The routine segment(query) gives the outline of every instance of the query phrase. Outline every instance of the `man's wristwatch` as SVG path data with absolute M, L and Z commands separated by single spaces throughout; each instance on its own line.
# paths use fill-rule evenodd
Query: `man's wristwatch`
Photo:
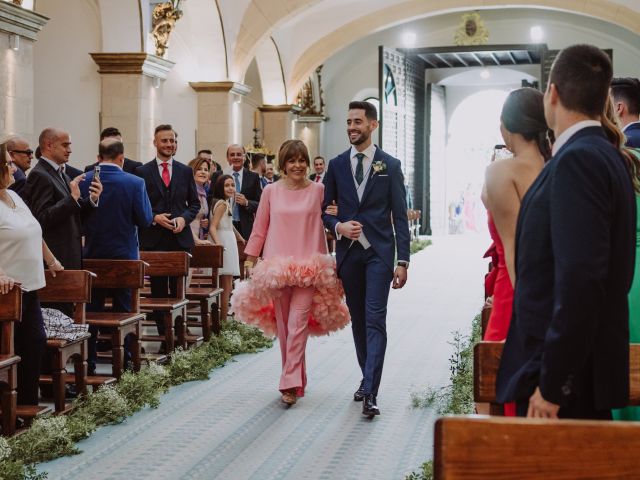
M 408 261 L 400 260 L 398 261 L 397 262 L 397 266 L 399 266 L 403 267 L 407 269 L 409 268 L 409 263 Z

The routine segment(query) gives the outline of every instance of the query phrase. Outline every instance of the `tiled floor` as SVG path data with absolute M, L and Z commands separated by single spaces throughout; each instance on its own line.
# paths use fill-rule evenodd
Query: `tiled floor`
M 330 337 L 309 340 L 307 357 L 309 383 L 306 397 L 289 410 L 280 403 L 277 387 L 281 356 L 277 346 L 259 354 L 242 356 L 226 366 L 213 372 L 209 381 L 189 383 L 175 388 L 165 395 L 159 409 L 140 412 L 121 425 L 102 428 L 78 445 L 84 453 L 40 465 L 40 469 L 49 472 L 49 479 L 257 479 L 379 479 L 384 480 L 401 479 L 431 456 L 434 415 L 431 411 L 411 409 L 409 393 L 426 385 L 441 385 L 447 383 L 450 332 L 458 329 L 466 332 L 482 301 L 482 280 L 487 264 L 480 258 L 487 244 L 483 236 L 435 238 L 434 244 L 412 258 L 408 285 L 402 291 L 392 291 L 389 304 L 388 325 L 389 338 L 383 382 L 378 400 L 382 415 L 371 422 L 360 414 L 360 404 L 352 401 L 352 394 L 360 379 L 350 332 L 346 330 Z

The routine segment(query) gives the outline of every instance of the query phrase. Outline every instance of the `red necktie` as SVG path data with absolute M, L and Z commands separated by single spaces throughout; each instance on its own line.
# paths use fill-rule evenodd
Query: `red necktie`
M 163 167 L 162 176 L 162 180 L 166 187 L 169 187 L 170 181 L 170 176 L 167 162 L 163 162 L 165 163 L 161 163 L 162 169 Z
M 316 183 L 318 183 L 322 180 L 321 179 L 320 175 L 316 175 L 316 179 L 315 177 Z

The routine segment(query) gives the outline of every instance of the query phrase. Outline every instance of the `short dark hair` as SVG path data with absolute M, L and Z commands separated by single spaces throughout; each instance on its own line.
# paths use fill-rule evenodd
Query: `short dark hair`
M 197 152 L 197 156 L 198 156 L 203 153 L 207 154 L 212 155 L 212 151 L 209 149 L 202 149 Z
M 370 120 L 377 120 L 377 111 L 376 107 L 372 104 L 368 102 L 364 101 L 353 101 L 349 103 L 349 110 L 358 109 L 364 110 L 366 118 Z
M 122 136 L 121 132 L 115 127 L 108 127 L 104 129 L 103 129 L 100 135 L 100 141 L 101 141 L 106 138 L 114 137 L 118 136 Z
M 260 153 L 251 153 L 250 156 L 251 164 L 252 168 L 256 168 L 262 160 L 265 160 L 265 164 L 266 162 L 266 157 L 264 154 Z
M 113 140 L 115 141 L 100 142 L 99 147 L 99 157 L 103 160 L 114 160 L 120 155 L 124 155 L 124 146 L 122 142 L 117 140 Z
M 608 55 L 600 49 L 591 45 L 582 44 L 571 46 L 562 50 L 555 59 L 550 73 L 549 84 L 555 84 L 562 105 L 569 110 L 581 113 L 594 118 L 600 118 L 605 108 L 607 98 L 612 77 L 612 65 Z
M 174 131 L 172 126 L 169 124 L 161 124 L 156 127 L 154 132 L 154 136 L 158 133 L 162 131 L 172 131 L 177 136 L 176 132 Z
M 319 159 L 323 161 L 323 164 L 326 163 L 324 157 L 317 155 L 319 156 L 314 157 L 314 162 L 315 164 L 315 160 Z
M 310 161 L 307 147 L 302 140 L 292 139 L 294 140 L 286 140 L 280 147 L 278 155 L 278 170 L 282 172 L 286 175 L 286 164 L 289 159 L 298 157 L 299 155 L 303 159 L 308 167 L 310 167 Z
M 627 78 L 613 78 L 611 85 L 612 96 L 616 102 L 624 102 L 630 115 L 640 115 L 640 80 L 637 78 L 625 77 Z

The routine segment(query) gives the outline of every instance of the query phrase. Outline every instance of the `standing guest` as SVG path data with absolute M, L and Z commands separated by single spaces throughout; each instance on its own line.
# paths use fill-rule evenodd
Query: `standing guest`
M 12 137 L 7 142 L 7 151 L 12 161 L 16 168 L 13 175 L 15 180 L 9 188 L 19 194 L 21 194 L 24 188 L 26 181 L 26 172 L 31 168 L 31 164 L 33 152 L 30 148 L 27 140 L 21 137 Z
M 195 218 L 200 209 L 200 203 L 192 170 L 174 159 L 175 145 L 175 133 L 171 125 L 165 124 L 156 127 L 153 141 L 157 157 L 137 169 L 136 174 L 144 179 L 154 217 L 152 225 L 139 231 L 141 250 L 154 251 L 190 251 L 194 244 L 194 239 L 188 226 Z M 177 293 L 177 279 L 173 277 L 151 277 L 151 294 L 153 298 L 175 297 Z M 164 326 L 160 312 L 153 312 L 159 335 L 165 335 Z
M 0 149 L 0 294 L 7 294 L 14 286 L 14 282 L 19 282 L 23 291 L 21 321 L 14 323 L 14 343 L 15 353 L 22 358 L 17 367 L 18 377 L 17 403 L 21 405 L 38 405 L 38 389 L 41 363 L 46 344 L 46 336 L 37 291 L 46 285 L 43 266 L 43 259 L 53 275 L 64 268 L 51 252 L 42 238 L 42 229 L 26 205 L 17 193 L 7 189 L 13 182 L 13 165 L 7 152 L 9 144 L 1 143 Z
M 213 159 L 213 152 L 209 149 L 204 149 L 197 152 L 197 158 L 202 159 L 208 160 L 211 166 L 211 174 L 212 176 L 215 172 L 222 171 L 222 168 L 219 163 L 215 162 Z
M 616 115 L 623 128 L 623 131 L 626 137 L 626 147 L 640 148 L 640 80 L 636 78 L 614 78 L 611 83 L 611 91 L 614 101 L 614 106 Z
M 318 156 L 314 158 L 313 164 L 315 172 L 309 176 L 310 180 L 319 183 L 323 181 L 325 173 L 326 168 L 325 161 L 324 157 Z
M 223 246 L 223 266 L 218 272 L 223 290 L 221 301 L 221 319 L 227 320 L 229 302 L 233 285 L 233 277 L 240 277 L 238 246 L 237 243 L 245 244 L 245 240 L 233 225 L 230 203 L 235 196 L 235 182 L 230 175 L 223 175 L 217 179 L 213 189 L 213 200 L 211 225 L 208 233 L 215 244 Z
M 514 154 L 512 158 L 494 161 L 487 169 L 482 199 L 487 209 L 489 231 L 497 252 L 497 263 L 491 273 L 494 279 L 492 309 L 484 337 L 485 341 L 502 341 L 506 339 L 512 315 L 513 289 L 515 282 L 515 247 L 516 225 L 522 199 L 550 156 L 551 152 L 547 136 L 548 129 L 544 115 L 543 95 L 540 91 L 530 88 L 523 88 L 510 92 L 502 109 L 500 129 L 507 149 Z M 515 416 L 515 404 L 511 403 L 505 405 L 505 416 Z
M 395 289 L 401 288 L 406 284 L 410 250 L 410 237 L 407 214 L 406 195 L 400 161 L 390 156 L 372 143 L 371 134 L 378 126 L 376 107 L 367 102 L 350 102 L 347 120 L 347 134 L 352 147 L 331 161 L 323 182 L 325 186 L 324 206 L 338 205 L 338 216 L 323 213 L 325 227 L 337 235 L 336 252 L 338 276 L 342 279 L 351 316 L 355 347 L 363 378 L 354 395 L 354 401 L 363 401 L 362 415 L 372 417 L 381 414 L 377 405 L 377 396 L 381 379 L 387 340 L 386 327 L 387 304 L 390 284 Z
M 275 181 L 279 180 L 279 176 L 275 173 L 275 168 L 272 162 L 268 162 L 266 165 L 265 175 L 265 179 L 266 179 L 268 184 L 274 183 Z
M 70 180 L 72 180 L 82 175 L 83 174 L 82 170 L 76 168 L 72 166 L 67 163 L 68 164 L 63 164 L 61 167 L 62 173 L 63 173 L 68 176 Z
M 259 153 L 252 153 L 251 156 L 251 171 L 259 176 L 260 181 L 260 185 L 262 189 L 269 183 L 265 178 L 266 170 L 266 155 Z
M 196 245 L 204 245 L 211 243 L 207 241 L 209 221 L 209 212 L 206 187 L 209 181 L 210 175 L 210 160 L 203 158 L 197 158 L 190 162 L 200 204 L 200 209 L 195 218 L 190 224 L 190 228 Z
M 113 127 L 108 127 L 103 129 L 100 135 L 100 143 L 104 140 L 109 138 L 114 139 L 120 142 L 123 142 L 122 136 L 120 132 L 117 128 Z M 143 165 L 142 163 L 137 161 L 132 160 L 125 157 L 124 162 L 122 169 L 125 173 L 135 174 L 137 168 Z M 92 164 L 85 167 L 84 172 L 86 173 L 93 170 L 95 166 L 99 163 L 99 158 L 98 161 Z
M 301 140 L 288 140 L 281 147 L 278 155 L 279 169 L 284 175 L 284 179 L 267 187 L 257 213 L 255 227 L 245 249 L 248 256 L 245 266 L 249 270 L 255 267 L 250 280 L 239 284 L 232 299 L 233 309 L 238 318 L 248 323 L 255 323 L 269 333 L 274 333 L 274 312 L 282 359 L 282 371 L 279 384 L 282 401 L 291 406 L 303 395 L 306 384 L 305 357 L 306 344 L 309 333 L 322 334 L 341 328 L 350 320 L 342 300 L 343 292 L 336 277 L 334 258 L 328 255 L 321 216 L 324 186 L 310 181 L 307 177 L 310 164 L 307 148 Z M 264 260 L 256 266 L 256 261 L 261 252 Z
M 601 124 L 612 75 L 611 61 L 601 49 L 588 45 L 575 45 L 562 50 L 554 61 L 544 99 L 545 117 L 556 138 L 553 148 L 553 157 L 532 185 L 523 200 L 517 227 L 515 268 L 517 272 L 512 319 L 497 378 L 497 398 L 499 402 L 516 401 L 518 416 L 556 418 L 611 419 L 611 409 L 626 405 L 629 393 L 629 320 L 627 297 L 633 277 L 636 211 L 632 184 L 622 154 L 607 138 Z
M 114 137 L 107 137 L 100 142 L 98 156 L 100 168 L 99 177 L 104 189 L 99 205 L 94 215 L 88 218 L 84 225 L 85 241 L 83 258 L 133 260 L 139 259 L 138 229 L 148 227 L 152 221 L 152 212 L 144 181 L 133 175 L 123 171 L 125 158 L 123 142 Z M 132 306 L 131 289 L 125 289 L 92 289 L 92 303 L 86 308 L 89 312 L 104 312 L 105 298 L 108 294 L 113 298 L 113 312 L 131 312 Z M 89 374 L 95 374 L 97 357 L 96 342 L 99 328 L 93 325 L 89 327 L 90 333 L 88 367 Z M 88 173 L 80 185 L 81 194 L 86 195 L 96 170 Z M 125 339 L 125 359 L 130 361 L 131 355 L 128 339 Z

